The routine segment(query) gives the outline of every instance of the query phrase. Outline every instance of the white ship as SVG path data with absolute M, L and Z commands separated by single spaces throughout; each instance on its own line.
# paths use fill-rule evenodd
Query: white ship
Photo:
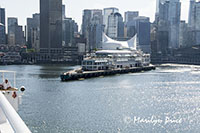
M 127 41 L 117 41 L 110 38 L 104 34 L 103 35 L 102 50 L 97 51 L 94 53 L 87 55 L 82 62 L 82 70 L 87 71 L 107 70 L 123 68 L 127 68 L 138 67 L 149 66 L 150 64 L 150 54 L 144 54 L 141 50 L 137 50 L 137 35 L 134 36 L 134 37 Z
M 118 74 L 133 73 L 137 72 L 154 70 L 157 68 L 156 67 L 150 64 L 150 55 L 148 54 L 143 53 L 141 50 L 137 50 L 137 41 L 136 39 L 137 35 L 127 41 L 116 41 L 108 37 L 104 34 L 103 37 L 102 46 L 102 50 L 99 50 L 94 53 L 89 54 L 85 56 L 82 62 L 82 67 L 74 70 L 63 73 L 60 77 L 62 81 L 81 80 L 94 77 L 106 76 Z
M 22 88 L 20 90 L 16 88 L 15 87 L 16 82 L 15 77 L 15 72 L 13 71 L 4 71 L 0 70 L 1 75 L 2 73 L 2 78 L 4 82 L 4 77 L 6 73 L 13 74 L 14 76 L 13 82 L 14 86 L 11 88 L 6 90 L 2 88 L 0 88 L 0 133 L 29 133 L 31 132 L 28 128 L 24 122 L 17 113 L 19 105 L 21 102 L 21 98 L 25 89 L 24 87 L 20 87 Z

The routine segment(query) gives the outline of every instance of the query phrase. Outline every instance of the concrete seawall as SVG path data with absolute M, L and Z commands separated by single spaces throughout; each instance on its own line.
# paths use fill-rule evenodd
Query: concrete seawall
M 64 74 L 60 75 L 61 80 L 64 81 L 68 81 L 75 80 L 84 79 L 97 77 L 104 76 L 109 76 L 117 74 L 135 73 L 145 71 L 155 70 L 157 68 L 154 66 L 147 66 L 145 67 L 126 68 L 122 69 L 107 70 L 91 71 L 86 71 L 82 73 L 71 73 L 66 75 Z

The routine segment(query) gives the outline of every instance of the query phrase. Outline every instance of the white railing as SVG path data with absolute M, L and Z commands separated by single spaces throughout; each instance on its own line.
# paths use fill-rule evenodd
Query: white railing
M 0 107 L 5 115 L 8 121 L 13 129 L 15 133 L 31 133 L 31 132 L 28 128 L 24 122 L 20 117 L 13 107 L 12 106 L 5 97 L 2 93 L 1 91 L 0 93 Z

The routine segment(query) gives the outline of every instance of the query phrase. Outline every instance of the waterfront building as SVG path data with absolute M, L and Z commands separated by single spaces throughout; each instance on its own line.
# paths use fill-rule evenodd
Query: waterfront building
M 58 54 L 62 53 L 62 1 L 60 0 L 40 0 L 40 51 L 41 53 L 45 53 L 51 56 L 53 56 L 53 54 Z
M 4 8 L 0 8 L 0 44 L 6 44 L 6 33 L 5 30 L 6 32 L 5 21 L 5 9 Z
M 107 35 L 112 38 L 124 37 L 124 24 L 122 16 L 120 13 L 111 13 L 108 17 L 108 24 L 107 31 Z
M 68 47 L 63 47 L 63 54 L 64 52 L 63 56 L 64 62 L 70 62 L 76 64 L 80 63 L 79 62 L 79 58 L 78 47 L 76 46 L 66 46 Z
M 39 52 L 39 48 L 40 36 L 40 14 L 36 14 L 38 13 L 34 14 L 33 14 L 32 18 L 27 18 L 27 23 L 26 30 L 27 28 L 26 39 L 28 48 L 32 48 Z
M 107 35 L 108 30 L 108 19 L 110 14 L 113 13 L 118 13 L 119 11 L 119 9 L 114 7 L 109 7 L 111 8 L 104 8 L 103 17 L 103 18 L 104 31 Z

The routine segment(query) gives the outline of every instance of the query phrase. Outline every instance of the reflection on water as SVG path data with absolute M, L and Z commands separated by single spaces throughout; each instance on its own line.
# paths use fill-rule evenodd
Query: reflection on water
M 23 103 L 20 108 L 19 114 L 30 128 L 32 132 L 40 132 L 44 133 L 69 132 L 120 132 L 124 133 L 131 132 L 199 132 L 200 128 L 200 74 L 199 76 L 200 67 L 196 66 L 182 65 L 174 65 L 169 64 L 160 66 L 157 70 L 151 72 L 127 74 L 108 77 L 95 78 L 82 81 L 64 82 L 60 81 L 59 76 L 61 73 L 76 67 L 71 66 L 59 65 L 48 65 L 38 66 L 40 65 L 20 66 L 0 66 L 0 69 L 14 70 L 17 71 L 17 80 L 18 86 L 24 85 L 27 89 L 23 98 Z

